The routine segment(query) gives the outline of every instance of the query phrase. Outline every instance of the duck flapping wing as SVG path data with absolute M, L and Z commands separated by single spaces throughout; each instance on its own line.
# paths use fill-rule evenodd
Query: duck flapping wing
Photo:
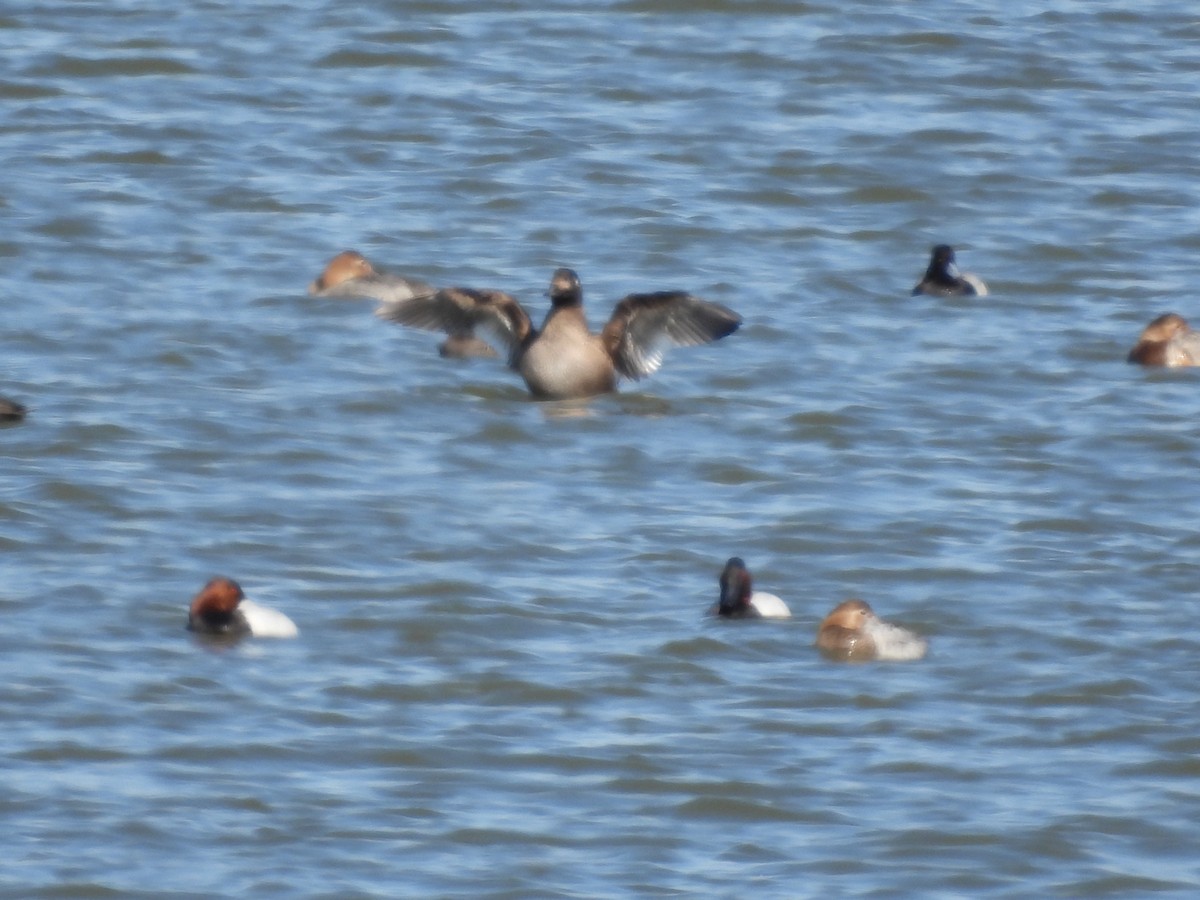
M 652 293 L 631 294 L 619 302 L 602 333 L 602 340 L 621 376 L 636 380 L 648 376 L 660 368 L 665 350 L 673 346 L 692 346 L 712 342 L 733 333 L 741 324 L 741 317 L 727 307 L 678 291 L 664 291 Z
M 528 315 L 515 298 L 499 290 L 453 287 L 442 289 L 427 295 L 416 296 L 381 306 L 376 313 L 381 318 L 419 329 L 444 332 L 453 336 L 478 335 L 498 350 L 505 351 L 511 361 L 533 329 Z

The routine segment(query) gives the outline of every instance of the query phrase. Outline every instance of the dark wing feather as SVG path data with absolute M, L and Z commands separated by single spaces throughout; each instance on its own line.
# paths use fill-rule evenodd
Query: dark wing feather
M 733 333 L 741 324 L 741 317 L 726 307 L 677 290 L 629 295 L 617 304 L 612 316 L 602 332 L 602 339 L 621 375 L 634 380 L 650 375 L 661 366 L 664 351 L 671 346 L 691 346 L 712 342 Z
M 444 332 L 453 336 L 474 335 L 477 330 L 486 341 L 511 356 L 531 332 L 530 318 L 516 299 L 500 291 L 463 288 L 446 288 L 436 292 L 381 306 L 376 313 L 381 318 L 419 329 Z

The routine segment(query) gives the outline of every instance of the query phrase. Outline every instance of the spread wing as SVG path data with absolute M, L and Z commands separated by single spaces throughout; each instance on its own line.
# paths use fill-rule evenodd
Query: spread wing
M 660 369 L 664 351 L 671 346 L 691 346 L 712 342 L 733 333 L 741 324 L 741 317 L 727 307 L 701 299 L 685 292 L 665 291 L 630 295 L 617 304 L 609 321 L 603 329 L 602 338 L 620 374 L 635 381 Z
M 510 359 L 530 334 L 533 327 L 528 315 L 515 298 L 498 290 L 481 290 L 466 288 L 445 288 L 432 293 L 382 305 L 375 313 L 381 318 L 419 329 L 444 332 L 453 336 L 479 335 L 498 350 L 505 351 Z

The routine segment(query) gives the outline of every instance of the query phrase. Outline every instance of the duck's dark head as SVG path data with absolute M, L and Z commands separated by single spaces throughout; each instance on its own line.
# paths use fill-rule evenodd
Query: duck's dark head
M 720 576 L 720 596 L 717 609 L 717 615 L 729 617 L 746 615 L 750 610 L 750 599 L 752 592 L 752 577 L 741 558 L 734 557 L 729 559 Z
M 954 249 L 949 245 L 936 245 L 932 250 L 930 262 L 926 274 L 926 278 L 942 283 L 953 282 L 960 276 L 957 269 Z
M 575 271 L 568 268 L 559 268 L 553 273 L 550 283 L 548 294 L 555 307 L 570 306 L 578 306 L 582 304 L 582 288 L 579 278 Z

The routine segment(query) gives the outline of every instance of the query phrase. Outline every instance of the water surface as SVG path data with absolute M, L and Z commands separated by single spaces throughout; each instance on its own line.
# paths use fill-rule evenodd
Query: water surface
M 1154 3 L 1134 11 L 1065 3 L 879 5 L 696 0 L 525 6 L 463 2 L 234 5 L 219 0 L 162 11 L 139 3 L 16 4 L 0 15 L 0 220 L 6 291 L 0 391 L 31 406 L 26 423 L 0 427 L 0 658 L 3 668 L 5 896 L 595 897 L 600 896 L 1193 896 L 1200 887 L 1195 841 L 1200 793 L 1200 714 L 1195 699 L 1197 387 L 1193 373 L 1143 371 L 1122 362 L 1140 327 L 1167 309 L 1189 315 L 1200 233 L 1195 102 L 1200 26 L 1188 4 Z M 738 309 L 746 325 L 726 342 L 672 353 L 656 377 L 583 405 L 536 404 L 497 362 L 439 360 L 434 337 L 377 321 L 369 304 L 308 299 L 303 287 L 343 247 L 431 283 L 504 287 L 541 315 L 549 272 L 563 264 L 580 271 L 596 326 L 625 292 L 680 287 Z M 822 614 L 852 594 L 932 640 L 929 658 L 917 664 L 843 666 L 821 660 L 810 645 Z M 218 572 L 299 623 L 299 640 L 211 647 L 182 630 L 189 597 Z M 720 623 L 702 617 L 731 554 L 793 607 L 788 623 Z M 985 300 L 907 296 L 940 241 L 992 286 Z

